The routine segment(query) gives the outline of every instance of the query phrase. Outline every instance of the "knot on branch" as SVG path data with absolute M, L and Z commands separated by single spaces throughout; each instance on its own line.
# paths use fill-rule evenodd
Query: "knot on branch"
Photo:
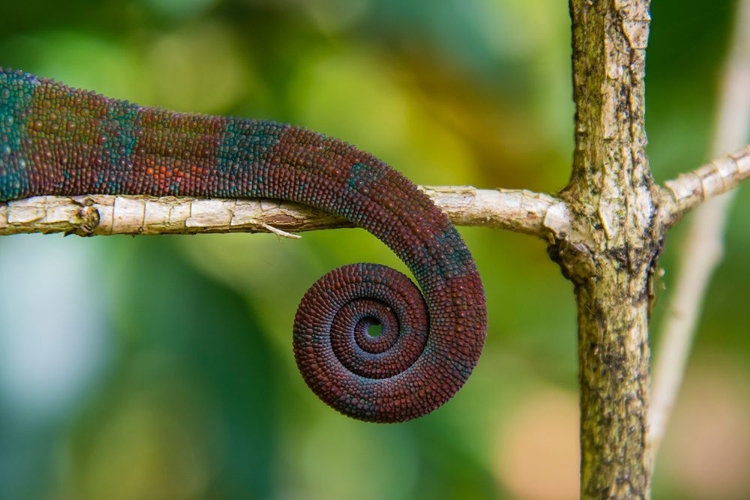
M 577 286 L 582 286 L 596 275 L 596 266 L 593 254 L 588 245 L 580 238 L 570 234 L 567 239 L 558 239 L 548 246 L 547 251 L 550 258 L 559 265 L 563 276 Z

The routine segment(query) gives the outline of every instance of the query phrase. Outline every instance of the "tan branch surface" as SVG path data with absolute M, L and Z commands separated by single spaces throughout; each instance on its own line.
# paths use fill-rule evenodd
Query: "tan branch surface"
M 183 197 L 116 196 L 112 195 L 85 195 L 76 197 L 43 196 L 0 204 L 0 235 L 65 232 L 83 235 L 186 234 L 242 232 L 272 232 L 291 237 L 291 233 L 315 230 L 353 227 L 349 222 L 316 209 L 285 201 L 265 200 L 203 199 Z M 570 232 L 571 217 L 566 203 L 556 196 L 526 190 L 480 189 L 469 186 L 421 186 L 422 190 L 447 214 L 456 225 L 498 228 L 541 237 L 565 240 Z M 660 207 L 667 226 L 673 225 L 688 211 L 709 198 L 729 191 L 750 176 L 750 145 L 737 153 L 720 158 L 702 167 L 665 183 Z
M 750 146 L 746 146 L 744 149 L 717 159 L 691 172 L 680 175 L 677 179 L 665 182 L 665 186 L 662 190 L 662 202 L 660 207 L 665 218 L 665 225 L 670 226 L 677 222 L 689 210 L 698 206 L 710 198 L 729 192 L 750 176 Z M 726 131 L 727 134 L 737 135 L 737 132 Z
M 341 218 L 298 204 L 269 200 L 243 200 L 164 197 L 89 195 L 74 197 L 37 197 L 0 204 L 0 234 L 65 232 L 83 235 L 144 234 L 179 234 L 245 232 L 272 232 L 285 236 L 302 231 L 348 227 L 353 226 Z M 570 219 L 567 207 L 563 201 L 553 196 L 522 190 L 484 190 L 471 187 L 423 187 L 423 191 L 458 225 L 502 228 L 546 238 L 563 238 L 569 231 Z

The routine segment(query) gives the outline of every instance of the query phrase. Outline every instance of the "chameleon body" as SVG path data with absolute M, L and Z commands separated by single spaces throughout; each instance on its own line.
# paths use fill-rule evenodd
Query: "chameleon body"
M 178 113 L 140 106 L 76 89 L 26 73 L 0 70 L 0 202 L 40 195 L 117 194 L 238 198 L 271 198 L 302 203 L 344 217 L 382 240 L 407 264 L 424 294 L 404 274 L 375 264 L 353 264 L 329 272 L 308 291 L 301 303 L 295 320 L 293 341 L 295 357 L 306 384 L 325 402 L 342 413 L 365 421 L 396 422 L 424 415 L 450 399 L 470 375 L 480 355 L 485 340 L 486 312 L 483 286 L 470 253 L 452 223 L 414 184 L 378 159 L 343 142 L 300 128 L 274 122 Z M 382 324 L 382 335 L 369 335 L 369 326 Z

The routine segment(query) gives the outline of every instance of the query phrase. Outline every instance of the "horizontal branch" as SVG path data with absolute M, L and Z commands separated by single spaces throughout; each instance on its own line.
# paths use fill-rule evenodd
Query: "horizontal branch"
M 311 230 L 352 227 L 351 223 L 321 211 L 290 202 L 269 200 L 202 199 L 182 197 L 168 197 L 87 195 L 72 197 L 43 196 L 0 204 L 0 235 L 24 233 L 47 233 L 60 232 L 82 235 L 147 234 L 180 234 L 246 232 L 272 232 L 285 236 L 298 232 Z M 546 238 L 562 237 L 569 232 L 570 217 L 565 203 L 554 196 L 522 190 L 482 190 L 471 187 L 423 187 L 422 189 L 457 225 L 502 228 Z
M 348 221 L 313 208 L 286 201 L 252 199 L 247 200 L 136 196 L 86 195 L 73 197 L 45 196 L 0 203 L 0 235 L 59 232 L 82 235 L 147 234 L 187 234 L 241 232 L 270 232 L 289 237 L 294 233 L 313 230 L 353 227 Z M 546 240 L 563 239 L 570 233 L 571 216 L 565 201 L 552 195 L 525 190 L 483 189 L 451 186 L 429 187 L 423 185 L 422 190 L 443 210 L 456 225 L 499 228 L 541 237 Z M 661 190 L 661 210 L 665 227 L 670 227 L 688 211 L 707 199 L 731 190 L 750 175 L 750 145 L 743 150 L 719 159 L 670 181 Z
M 750 146 L 746 146 L 744 149 L 715 160 L 691 172 L 679 175 L 677 179 L 666 181 L 662 192 L 660 208 L 664 217 L 663 221 L 666 227 L 670 227 L 682 218 L 686 212 L 708 199 L 730 191 L 750 176 Z

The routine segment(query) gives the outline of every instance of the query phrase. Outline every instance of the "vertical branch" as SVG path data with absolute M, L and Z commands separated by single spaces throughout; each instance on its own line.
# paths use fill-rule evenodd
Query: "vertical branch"
M 696 210 L 682 248 L 678 276 L 674 286 L 674 293 L 669 308 L 669 315 L 665 320 L 663 336 L 655 366 L 653 393 L 653 403 L 650 412 L 649 448 L 653 459 L 656 455 L 666 428 L 683 376 L 702 302 L 714 269 L 721 259 L 723 251 L 723 234 L 727 212 L 734 190 L 721 196 L 707 201 Z M 711 154 L 712 158 L 740 148 L 744 145 L 750 133 L 750 38 L 750 0 L 741 0 L 738 6 L 732 48 L 726 63 Z
M 651 276 L 660 247 L 661 233 L 655 214 L 658 191 L 652 180 L 645 151 L 644 104 L 645 51 L 649 27 L 649 0 L 569 0 L 573 27 L 573 79 L 576 108 L 576 143 L 571 181 L 561 195 L 569 204 L 573 218 L 573 230 L 568 242 L 559 242 L 551 249 L 566 275 L 575 283 L 579 329 L 579 372 L 581 419 L 581 499 L 649 499 L 650 469 L 646 447 L 649 382 L 648 326 Z

